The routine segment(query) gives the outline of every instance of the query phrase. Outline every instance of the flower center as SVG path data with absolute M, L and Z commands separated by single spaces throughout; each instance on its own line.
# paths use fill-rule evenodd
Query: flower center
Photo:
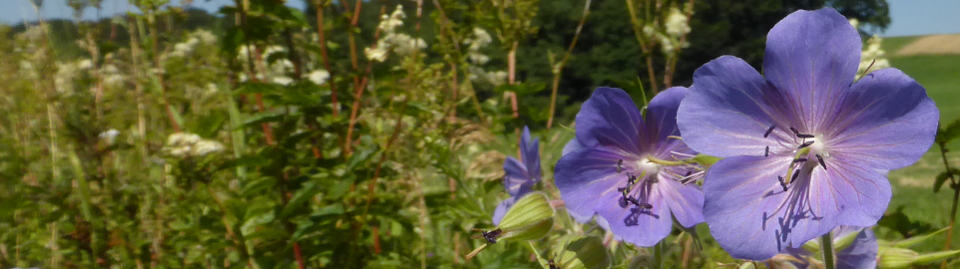
M 657 164 L 650 161 L 649 159 L 645 158 L 641 158 L 640 160 L 636 161 L 635 165 L 636 169 L 647 175 L 654 175 L 658 173 L 661 166 Z
M 811 173 L 818 165 L 824 169 L 827 169 L 825 159 L 829 157 L 829 153 L 824 138 L 822 134 L 812 134 L 804 133 L 793 127 L 788 128 L 794 134 L 792 145 L 795 145 L 795 149 L 791 151 L 794 155 L 792 161 L 788 166 L 786 174 L 778 176 L 778 180 L 784 192 L 788 190 L 788 186 L 796 180 L 803 173 L 806 175 Z M 776 125 L 771 125 L 763 135 L 766 139 L 776 127 Z M 765 150 L 764 157 L 769 156 L 771 147 L 767 146 Z M 790 143 L 788 142 L 780 144 L 789 147 Z

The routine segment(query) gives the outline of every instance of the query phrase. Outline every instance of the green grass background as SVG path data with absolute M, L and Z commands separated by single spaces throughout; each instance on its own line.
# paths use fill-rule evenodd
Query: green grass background
M 947 184 L 937 193 L 933 193 L 933 183 L 937 174 L 944 170 L 938 146 L 934 145 L 922 159 L 912 166 L 893 171 L 889 175 L 893 187 L 893 196 L 888 212 L 892 212 L 902 206 L 905 214 L 913 221 L 928 223 L 935 227 L 946 227 L 949 222 L 949 216 L 953 195 Z M 892 66 L 901 70 L 913 78 L 926 88 L 928 94 L 936 103 L 940 111 L 941 123 L 946 124 L 960 118 L 960 94 L 957 90 L 960 77 L 960 55 L 916 55 L 904 56 L 898 55 L 896 51 L 921 37 L 893 37 L 884 39 L 883 47 Z M 939 237 L 915 249 L 922 251 L 942 250 L 944 237 Z M 948 154 L 950 167 L 960 167 L 960 163 L 956 162 L 956 153 L 952 152 Z M 877 232 L 883 234 L 885 238 L 893 238 L 892 231 L 881 228 Z M 960 244 L 960 232 L 953 235 L 954 249 Z M 953 143 L 947 146 L 949 150 L 960 151 L 960 143 Z

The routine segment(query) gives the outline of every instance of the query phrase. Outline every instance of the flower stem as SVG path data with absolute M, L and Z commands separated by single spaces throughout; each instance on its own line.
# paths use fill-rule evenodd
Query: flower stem
M 944 250 L 950 250 L 953 236 L 953 232 L 955 223 L 958 201 L 960 198 L 960 187 L 956 186 L 956 183 L 952 173 L 949 164 L 946 154 L 947 151 L 945 142 L 941 142 L 939 143 L 942 160 L 950 180 L 951 187 L 954 191 L 953 201 L 951 209 L 949 225 L 950 229 L 948 229 L 947 236 L 945 242 Z M 947 260 L 944 260 L 941 264 L 941 268 L 946 268 Z
M 659 269 L 663 268 L 663 250 L 665 242 L 665 240 L 662 240 L 656 244 L 653 248 L 654 253 L 653 254 L 654 263 L 653 268 L 655 269 Z
M 821 244 L 823 255 L 823 259 L 826 269 L 835 269 L 833 252 L 832 239 L 831 235 L 829 232 L 821 237 Z

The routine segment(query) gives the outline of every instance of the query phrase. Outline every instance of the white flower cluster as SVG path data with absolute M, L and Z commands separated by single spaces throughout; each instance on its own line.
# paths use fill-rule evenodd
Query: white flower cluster
M 54 81 L 57 92 L 64 95 L 71 95 L 74 91 L 74 80 L 84 72 L 88 72 L 93 66 L 92 60 L 87 59 L 83 59 L 79 60 L 66 62 L 57 63 L 57 72 L 54 77 Z
M 675 37 L 679 37 L 688 34 L 691 30 L 688 24 L 688 19 L 686 15 L 682 13 L 680 9 L 676 8 L 671 8 L 666 20 L 665 25 L 665 30 L 668 35 Z
M 101 139 L 108 145 L 114 145 L 116 141 L 116 137 L 119 135 L 119 131 L 115 129 L 110 129 L 101 133 L 97 136 Z
M 856 78 L 858 79 L 870 72 L 885 68 L 890 67 L 890 63 L 885 57 L 885 52 L 882 48 L 882 39 L 877 35 L 875 35 L 867 40 L 866 46 L 861 53 L 861 60 L 859 64 Z
M 466 38 L 463 43 L 467 45 L 467 51 L 468 69 L 470 73 L 467 77 L 472 81 L 483 81 L 491 84 L 495 86 L 503 84 L 506 80 L 507 74 L 505 71 L 487 71 L 480 67 L 481 65 L 485 64 L 489 61 L 489 57 L 481 52 L 481 49 L 492 43 L 492 37 L 483 29 L 478 27 L 473 29 L 472 37 Z
M 172 156 L 181 158 L 200 157 L 215 153 L 221 152 L 225 149 L 222 144 L 216 141 L 204 139 L 195 134 L 179 132 L 170 135 L 167 140 L 167 142 L 163 149 L 164 152 Z
M 320 85 L 321 85 L 325 84 L 328 79 L 330 78 L 330 74 L 327 70 L 319 69 L 311 72 L 307 75 L 308 79 L 315 84 Z
M 277 54 L 284 53 L 285 49 L 281 46 L 273 45 L 265 48 L 260 58 L 254 57 L 253 58 L 255 62 L 259 62 L 264 68 L 262 76 L 263 81 L 267 81 L 286 86 L 292 83 L 293 79 L 287 76 L 294 68 L 293 63 L 285 57 L 276 58 L 272 63 L 268 61 L 272 55 Z M 237 56 L 237 60 L 245 65 L 248 63 L 248 57 L 252 57 L 249 52 L 254 48 L 250 46 L 241 46 Z M 245 73 L 241 73 L 238 78 L 242 81 L 247 81 L 248 79 Z
M 689 46 L 689 43 L 685 41 L 681 41 L 682 37 L 691 31 L 687 16 L 679 9 L 675 7 L 671 7 L 664 24 L 665 33 L 656 33 L 655 36 L 661 45 L 662 52 L 669 54 L 679 48 L 685 48 Z
M 170 53 L 171 56 L 178 57 L 185 57 L 190 55 L 198 45 L 203 44 L 211 44 L 216 41 L 216 37 L 210 32 L 206 30 L 200 29 L 189 34 L 186 40 L 182 42 L 175 44 L 173 52 Z
M 378 26 L 379 30 L 385 35 L 379 39 L 374 47 L 369 47 L 364 49 L 364 53 L 368 60 L 382 62 L 386 60 L 388 55 L 391 50 L 401 56 L 409 55 L 416 51 L 424 49 L 428 46 L 422 38 L 414 38 L 406 34 L 396 32 L 396 28 L 403 25 L 403 20 L 406 16 L 402 9 L 402 5 L 398 5 L 395 11 L 389 15 L 383 15 Z

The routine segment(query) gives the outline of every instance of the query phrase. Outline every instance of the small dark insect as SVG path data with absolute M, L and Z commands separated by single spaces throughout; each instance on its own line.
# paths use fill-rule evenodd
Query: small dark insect
M 622 159 L 619 159 L 617 163 L 617 165 L 616 169 L 617 173 L 620 173 L 622 171 L 622 167 L 623 161 Z
M 488 232 L 489 231 L 482 231 L 481 229 L 482 238 L 486 240 L 488 243 L 493 244 L 497 242 L 497 238 L 502 234 L 502 230 L 498 228 L 498 229 L 493 230 Z
M 775 125 L 771 125 L 766 131 L 763 136 L 765 138 L 769 136 L 775 128 L 776 127 Z

